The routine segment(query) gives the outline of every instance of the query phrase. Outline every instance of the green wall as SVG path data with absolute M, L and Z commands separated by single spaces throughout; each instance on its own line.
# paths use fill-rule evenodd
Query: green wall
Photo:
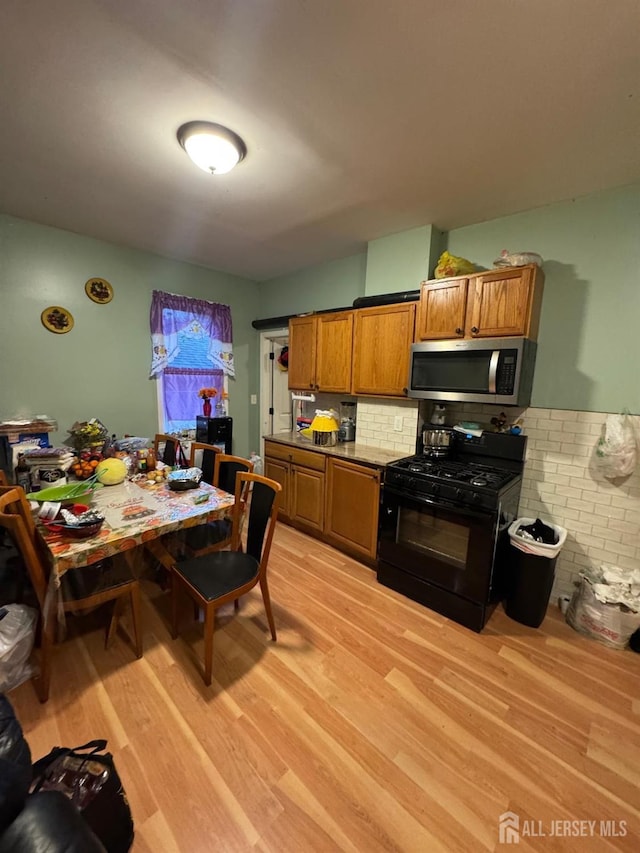
M 448 250 L 488 269 L 502 249 L 537 252 L 544 258 L 545 284 L 532 403 L 536 407 L 576 410 L 615 412 L 628 408 L 632 413 L 640 413 L 640 223 L 640 184 L 635 184 L 475 225 L 453 230 L 448 235 Z
M 150 341 L 148 321 L 151 290 L 159 289 L 230 304 L 232 310 L 237 378 L 230 381 L 230 414 L 234 417 L 235 451 L 246 456 L 259 436 L 259 406 L 250 406 L 250 394 L 258 394 L 258 333 L 251 327 L 251 320 L 350 305 L 366 292 L 367 254 L 363 252 L 258 284 L 248 280 L 13 218 L 0 215 L 0 418 L 46 412 L 57 419 L 61 431 L 52 440 L 61 440 L 72 422 L 98 416 L 115 433 L 153 434 L 158 429 L 155 383 L 148 379 Z M 513 251 L 537 251 L 543 256 L 546 279 L 532 404 L 539 407 L 599 411 L 629 410 L 640 415 L 640 383 L 636 375 L 640 364 L 640 185 L 633 185 L 450 231 L 447 238 L 449 250 L 489 269 L 503 247 Z M 53 304 L 65 306 L 75 317 L 75 328 L 67 335 L 50 334 L 40 323 L 41 310 Z M 97 275 L 112 282 L 116 297 L 107 305 L 95 305 L 84 294 L 84 281 Z M 399 273 L 388 290 L 414 289 Z
M 228 304 L 232 310 L 236 378 L 229 381 L 231 415 L 234 419 L 234 451 L 247 457 L 259 431 L 258 406 L 249 406 L 250 394 L 258 392 L 258 334 L 251 326 L 258 300 L 258 284 L 248 280 L 67 232 L 0 214 L 0 418 L 45 413 L 57 419 L 60 431 L 52 436 L 54 443 L 65 438 L 67 429 L 74 421 L 98 417 L 112 432 L 154 436 L 158 429 L 155 381 L 148 379 L 150 360 L 149 310 L 153 288 Z M 51 304 L 66 307 L 75 318 L 75 326 L 68 334 L 56 335 L 46 330 L 39 321 L 42 310 Z M 106 305 L 93 304 L 85 294 L 84 283 L 91 277 L 104 277 L 114 286 L 114 299 Z M 194 420 L 201 403 L 194 398 Z
M 438 258 L 437 248 L 443 235 L 431 225 L 427 225 L 373 240 L 368 242 L 365 291 L 367 296 L 419 289 L 422 281 L 430 278 Z
M 260 284 L 260 318 L 270 318 L 341 307 L 350 307 L 354 299 L 365 294 L 366 251 L 346 258 L 325 263 L 306 268 L 293 274 L 273 278 Z
M 490 269 L 503 248 L 513 251 L 535 251 L 543 256 L 546 277 L 532 405 L 543 408 L 615 412 L 626 408 L 640 414 L 640 382 L 637 377 L 640 361 L 640 184 L 635 184 L 450 231 L 441 245 L 437 229 L 432 230 L 431 259 L 436 258 L 444 244 L 453 254 L 464 256 L 482 268 Z M 407 234 L 408 261 L 395 269 L 387 262 L 403 243 L 403 234 L 370 242 L 369 247 L 376 265 L 367 267 L 366 253 L 305 269 L 296 274 L 267 281 L 261 285 L 261 318 L 349 305 L 356 296 L 371 292 L 383 292 L 382 281 L 387 281 L 386 292 L 416 289 L 414 265 L 422 263 L 425 241 L 422 229 L 411 229 Z

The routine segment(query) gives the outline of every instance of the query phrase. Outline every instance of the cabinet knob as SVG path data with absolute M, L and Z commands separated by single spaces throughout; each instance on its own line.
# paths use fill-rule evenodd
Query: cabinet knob
M 404 387 L 402 390 L 405 395 L 408 393 L 408 388 Z
M 463 329 L 459 327 L 458 326 L 455 330 L 456 334 L 458 335 L 462 335 L 463 333 Z
M 313 390 L 314 386 L 313 382 L 309 383 L 309 388 Z
M 474 326 L 470 328 L 472 329 L 471 330 L 472 334 L 477 334 L 479 331 L 478 327 Z

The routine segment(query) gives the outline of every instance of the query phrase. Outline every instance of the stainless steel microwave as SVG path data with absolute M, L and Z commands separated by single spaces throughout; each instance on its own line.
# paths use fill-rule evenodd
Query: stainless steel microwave
M 529 406 L 530 401 L 537 346 L 535 342 L 525 338 L 503 338 L 436 341 L 412 344 L 407 396 L 422 399 L 486 403 L 505 405 Z

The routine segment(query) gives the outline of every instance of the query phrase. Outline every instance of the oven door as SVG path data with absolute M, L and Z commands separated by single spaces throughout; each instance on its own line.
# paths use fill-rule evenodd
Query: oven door
M 381 511 L 378 555 L 380 559 L 420 579 L 477 602 L 485 603 L 489 600 L 495 551 L 497 516 L 495 512 L 449 507 L 430 500 L 408 495 L 385 486 Z

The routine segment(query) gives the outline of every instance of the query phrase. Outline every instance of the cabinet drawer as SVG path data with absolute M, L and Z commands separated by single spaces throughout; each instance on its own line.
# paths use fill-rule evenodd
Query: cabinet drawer
M 294 464 L 315 470 L 325 472 L 326 458 L 324 454 L 318 452 L 303 450 L 296 448 L 290 448 L 291 454 L 291 460 Z
M 265 457 L 269 457 L 286 461 L 291 461 L 291 454 L 292 448 L 286 445 L 269 441 L 265 441 Z
M 323 472 L 325 471 L 326 463 L 325 455 L 318 452 L 297 448 L 290 445 L 282 444 L 274 442 L 265 441 L 265 456 L 271 458 L 289 462 L 304 467 Z

